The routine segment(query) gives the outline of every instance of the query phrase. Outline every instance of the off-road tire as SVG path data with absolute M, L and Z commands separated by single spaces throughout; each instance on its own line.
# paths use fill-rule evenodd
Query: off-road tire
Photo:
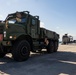
M 14 44 L 12 52 L 12 57 L 13 55 L 14 60 L 19 61 L 19 62 L 24 61 L 28 59 L 30 54 L 30 47 L 29 43 L 25 40 L 21 40 L 23 41 L 18 41 Z
M 0 51 L 0 58 L 3 58 L 6 54 L 6 52 L 4 52 L 6 49 L 6 47 L 2 46 L 0 49 L 4 50 L 2 51 Z
M 58 48 L 58 44 L 57 40 L 54 44 L 54 52 L 57 52 Z
M 53 53 L 54 51 L 54 42 L 53 41 L 49 41 L 49 44 L 47 46 L 47 52 L 49 53 Z
M 5 53 L 0 53 L 0 58 L 3 58 L 5 55 Z

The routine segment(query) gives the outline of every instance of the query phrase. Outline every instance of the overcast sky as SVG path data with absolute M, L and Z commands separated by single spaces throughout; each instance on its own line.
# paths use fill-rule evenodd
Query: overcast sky
M 74 36 L 74 39 L 76 39 L 76 0 L 0 0 L 0 19 L 4 20 L 7 15 L 7 14 L 12 13 L 18 11 L 26 11 L 26 10 L 30 11 L 30 14 L 35 15 L 39 15 L 40 17 L 41 22 L 42 26 L 50 30 L 56 31 L 56 32 L 60 34 L 60 36 L 64 35 L 66 33 L 70 34 Z

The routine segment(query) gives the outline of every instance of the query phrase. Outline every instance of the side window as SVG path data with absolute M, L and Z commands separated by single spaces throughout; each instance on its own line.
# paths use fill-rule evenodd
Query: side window
M 32 25 L 36 25 L 36 20 L 34 19 L 32 19 Z

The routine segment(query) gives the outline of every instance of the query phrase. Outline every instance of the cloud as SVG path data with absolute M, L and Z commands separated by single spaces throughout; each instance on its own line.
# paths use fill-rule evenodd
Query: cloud
M 2 14 L 1 16 L 0 14 L 0 20 L 4 19 Z
M 0 15 L 0 19 L 1 18 L 4 16 Z
M 60 39 L 58 40 L 62 41 L 62 38 L 63 34 L 58 34 L 60 35 Z
M 40 27 L 44 28 L 44 23 L 42 22 L 40 22 Z

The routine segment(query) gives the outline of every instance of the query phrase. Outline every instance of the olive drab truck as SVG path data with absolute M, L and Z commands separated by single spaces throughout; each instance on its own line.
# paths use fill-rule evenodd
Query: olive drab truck
M 50 53 L 57 52 L 59 41 L 59 34 L 56 33 L 56 32 L 48 30 L 44 28 L 40 28 L 40 23 L 39 16 L 34 16 L 30 15 L 29 11 L 25 11 L 21 12 L 18 13 L 21 13 L 22 16 L 26 18 L 26 22 L 21 24 L 20 22 L 20 24 L 15 22 L 16 21 L 14 21 L 10 19 L 16 18 L 16 13 L 9 14 L 6 18 L 4 22 L 0 22 L 0 58 L 4 57 L 6 55 L 4 54 L 11 53 L 14 60 L 19 61 L 24 61 L 28 59 L 30 54 L 30 51 L 34 52 L 41 51 L 43 50 L 41 49 L 46 49 L 47 53 Z

